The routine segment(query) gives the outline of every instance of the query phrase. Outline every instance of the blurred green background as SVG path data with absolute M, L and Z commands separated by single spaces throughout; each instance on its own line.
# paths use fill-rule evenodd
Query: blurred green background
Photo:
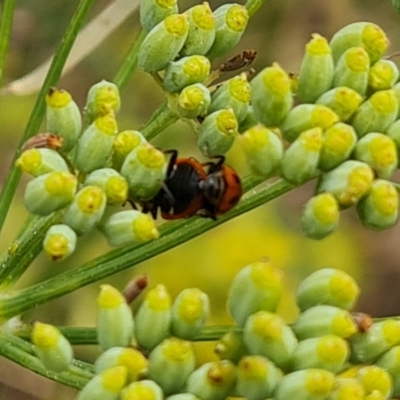
M 279 312 L 289 321 L 293 320 L 297 312 L 293 302 L 294 291 L 300 280 L 312 271 L 324 267 L 332 267 L 348 270 L 364 288 L 357 309 L 377 316 L 400 315 L 400 230 L 399 226 L 380 233 L 368 231 L 360 225 L 353 209 L 343 213 L 338 231 L 325 240 L 318 242 L 307 239 L 302 235 L 299 220 L 304 203 L 312 195 L 314 184 L 312 183 L 223 225 L 179 247 L 106 280 L 120 289 L 137 274 L 147 273 L 151 287 L 163 282 L 174 297 L 183 288 L 196 286 L 209 294 L 212 307 L 211 323 L 218 324 L 231 322 L 224 305 L 227 288 L 232 278 L 239 269 L 249 263 L 265 258 L 285 272 L 287 291 Z M 254 67 L 257 71 L 277 60 L 289 72 L 297 72 L 305 45 L 312 33 L 317 32 L 329 38 L 336 31 L 348 23 L 364 20 L 375 22 L 385 30 L 391 41 L 390 53 L 400 51 L 400 17 L 394 13 L 389 0 L 301 0 L 268 0 L 251 21 L 243 40 L 231 55 L 238 53 L 242 49 L 254 49 L 259 53 Z M 78 0 L 62 0 L 42 1 L 20 0 L 17 4 L 14 24 L 4 80 L 6 84 L 25 75 L 53 54 L 68 22 L 78 4 Z M 139 30 L 138 14 L 132 14 L 123 25 L 70 72 L 61 79 L 59 86 L 70 91 L 80 106 L 84 105 L 87 91 L 91 85 L 102 79 L 112 79 Z M 25 320 L 39 319 L 48 323 L 73 326 L 93 326 L 95 322 L 95 299 L 100 283 L 96 283 L 64 297 L 41 306 L 25 316 Z M 23 370 L 11 363 L 0 361 L 0 394 L 3 400 L 48 399 L 73 399 L 74 391 Z M 120 129 L 138 129 L 164 99 L 163 93 L 150 77 L 137 70 L 122 95 L 122 109 L 119 117 Z M 1 134 L 0 159 L 0 177 L 3 182 L 34 103 L 35 95 L 23 96 L 6 95 L 1 98 L 0 108 Z M 81 239 L 75 254 L 63 263 L 50 263 L 42 254 L 20 282 L 21 287 L 43 280 L 67 269 L 72 269 L 108 250 L 108 246 L 101 234 L 93 233 Z M 177 148 L 183 156 L 200 157 L 193 134 L 183 123 L 178 123 L 163 132 L 153 143 L 164 149 Z M 26 215 L 21 199 L 28 178 L 24 177 L 13 203 L 0 243 L 1 249 L 6 251 Z M 233 166 L 244 176 L 247 171 L 241 151 L 235 146 L 228 154 L 228 163 Z M 97 348 L 77 348 L 77 356 L 90 361 L 97 355 Z M 97 0 L 91 14 L 91 19 L 111 2 Z M 213 355 L 209 345 L 206 352 L 201 352 L 200 361 Z M 181 0 L 180 7 L 182 11 L 196 3 Z M 211 1 L 211 6 L 214 10 L 221 2 Z

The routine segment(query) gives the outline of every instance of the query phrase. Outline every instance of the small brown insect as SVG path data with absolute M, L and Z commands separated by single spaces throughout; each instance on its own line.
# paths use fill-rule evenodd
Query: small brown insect
M 372 325 L 373 324 L 373 320 L 371 316 L 365 313 L 359 312 L 353 312 L 351 314 L 357 326 L 360 333 L 364 333 L 368 331 Z
M 222 72 L 232 71 L 251 65 L 254 61 L 256 57 L 257 53 L 255 50 L 243 50 L 241 53 L 229 59 L 225 63 L 221 65 L 220 70 Z
M 22 148 L 22 151 L 35 148 L 48 148 L 54 150 L 59 150 L 62 146 L 63 142 L 63 138 L 57 135 L 50 133 L 40 133 L 27 140 L 27 141 Z

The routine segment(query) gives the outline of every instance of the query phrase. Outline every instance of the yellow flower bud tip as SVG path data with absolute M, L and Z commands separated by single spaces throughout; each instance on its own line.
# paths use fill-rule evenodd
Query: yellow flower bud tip
M 191 343 L 177 338 L 169 338 L 162 343 L 162 350 L 165 357 L 167 359 L 177 363 L 185 363 L 193 358 L 193 349 Z
M 120 107 L 120 98 L 118 90 L 114 84 L 109 84 L 98 88 L 94 101 L 97 107 L 99 107 L 99 114 L 102 115 L 109 113 L 112 111 L 118 111 Z
M 105 134 L 105 135 L 112 136 L 116 134 L 118 130 L 117 122 L 115 118 L 115 116 L 113 112 L 111 112 L 100 116 L 95 119 L 94 123 L 99 131 Z
M 267 134 L 266 135 L 267 128 L 261 124 L 259 124 L 252 127 L 239 136 L 239 140 L 240 140 L 246 152 L 250 153 L 255 152 L 267 146 L 269 142 L 269 138 Z
M 336 314 L 332 321 L 332 330 L 334 334 L 339 336 L 343 338 L 348 338 L 352 336 L 357 333 L 357 326 L 351 317 L 349 313 L 345 311 L 341 311 Z
M 394 62 L 390 60 L 379 60 L 370 69 L 368 82 L 371 87 L 375 90 L 379 90 L 390 89 L 397 80 L 399 76 L 399 72 L 398 68 Z
M 70 251 L 70 244 L 68 238 L 64 235 L 60 233 L 54 234 L 44 243 L 44 249 L 47 255 L 54 261 L 60 260 L 64 258 Z
M 146 373 L 148 369 L 148 359 L 139 351 L 135 349 L 131 348 L 124 348 L 121 352 L 118 358 L 118 364 L 127 368 L 128 372 L 128 376 L 130 381 L 138 379 L 143 377 Z
M 393 185 L 390 182 L 382 180 L 376 180 L 373 184 L 370 194 L 372 202 L 375 208 L 381 215 L 386 216 L 392 216 L 396 214 L 398 210 L 398 205 L 399 197 L 397 192 Z
M 385 90 L 379 91 L 375 93 L 371 96 L 369 100 L 373 108 L 380 113 L 386 114 L 390 114 L 394 112 L 398 108 L 398 104 L 396 96 L 394 90 L 390 89 L 391 90 Z
M 66 196 L 71 197 L 76 188 L 77 184 L 77 180 L 76 176 L 70 173 L 64 172 L 51 172 L 45 181 L 45 189 L 49 194 L 62 197 Z
M 265 261 L 261 261 L 250 264 L 250 275 L 252 280 L 256 287 L 260 288 L 262 290 L 267 290 L 272 288 L 281 290 L 283 285 L 282 284 L 282 273 L 280 270 L 273 268 L 269 262 Z
M 373 174 L 372 169 L 365 165 L 354 168 L 351 172 L 348 178 L 348 182 L 349 190 L 347 193 L 344 193 L 344 198 L 339 199 L 341 203 L 347 203 L 347 200 L 353 203 L 355 198 L 359 199 L 362 195 L 366 193 L 370 187 L 373 179 Z
M 310 152 L 314 152 L 317 153 L 321 150 L 323 142 L 323 132 L 321 128 L 320 127 L 316 127 L 316 128 L 311 129 L 301 133 L 298 139 L 302 144 L 305 149 Z
M 265 378 L 268 375 L 269 369 L 268 361 L 264 358 L 260 356 L 246 356 L 239 361 L 238 368 L 238 375 L 245 379 L 254 379 L 256 380 Z
M 167 32 L 173 35 L 180 37 L 186 34 L 189 28 L 187 16 L 184 14 L 172 14 L 174 15 L 167 16 L 164 20 L 164 26 Z
M 125 300 L 121 292 L 120 292 L 115 288 L 110 285 L 105 284 L 100 286 L 100 291 L 99 295 L 97 299 L 98 307 L 106 309 L 110 309 L 118 307 L 125 302 Z
M 159 238 L 159 232 L 156 227 L 154 219 L 149 215 L 145 214 L 141 214 L 134 220 L 133 225 L 133 229 L 135 237 L 139 241 L 146 242 L 155 239 Z
M 244 73 L 232 78 L 229 82 L 229 92 L 233 98 L 243 103 L 249 103 L 251 94 L 250 89 L 250 85 L 248 81 L 247 82 L 247 77 L 245 73 Z
M 146 142 L 142 134 L 138 131 L 130 130 L 126 130 L 128 131 L 123 131 L 117 134 L 113 142 L 113 148 L 116 153 L 126 156 L 130 152 L 144 142 Z
M 67 106 L 72 100 L 72 98 L 70 94 L 66 91 L 62 89 L 52 88 L 50 88 L 48 93 L 46 96 L 46 103 L 48 107 L 55 108 L 62 108 Z
M 318 222 L 325 225 L 329 225 L 333 223 L 338 220 L 339 214 L 339 209 L 338 204 L 335 198 L 329 193 L 323 193 L 314 197 L 314 215 Z
M 344 54 L 344 58 L 347 68 L 353 72 L 360 73 L 368 71 L 369 69 L 370 62 L 368 54 L 362 47 L 355 47 L 347 50 Z
M 358 296 L 360 291 L 359 287 L 352 277 L 342 271 L 335 269 L 329 280 L 329 292 L 343 304 L 349 302 L 353 302 Z
M 319 358 L 324 362 L 332 364 L 338 363 L 343 360 L 345 360 L 349 352 L 349 347 L 346 341 L 340 337 L 332 335 L 326 335 L 328 336 L 323 336 L 318 339 L 316 350 Z
M 370 55 L 373 62 L 378 59 L 384 54 L 390 43 L 384 31 L 380 27 L 376 25 L 371 23 L 367 23 L 363 29 L 361 39 L 364 47 Z
M 171 297 L 169 293 L 164 285 L 158 285 L 149 291 L 146 296 L 145 300 L 150 308 L 154 311 L 163 311 L 168 310 L 171 306 Z
M 399 345 L 400 341 L 400 325 L 399 321 L 391 319 L 390 319 L 383 322 L 382 331 L 385 342 L 391 346 Z
M 128 372 L 126 366 L 118 366 L 106 370 L 100 374 L 103 387 L 109 392 L 117 394 L 125 385 L 127 381 Z
M 163 8 L 169 9 L 173 7 L 177 4 L 177 0 L 156 0 L 155 3 L 159 6 Z
M 317 105 L 312 112 L 311 118 L 313 126 L 319 127 L 323 130 L 325 130 L 329 128 L 339 121 L 340 120 L 337 114 L 329 108 L 321 105 Z
M 110 203 L 122 203 L 127 200 L 128 194 L 128 186 L 127 182 L 124 178 L 119 176 L 116 176 L 109 179 L 106 184 L 105 193 L 107 198 Z
M 221 110 L 218 114 L 216 119 L 216 123 L 219 131 L 227 136 L 231 137 L 236 135 L 238 131 L 238 123 L 235 115 L 232 109 L 228 109 L 230 110 Z
M 198 81 L 200 79 L 208 75 L 210 71 L 211 65 L 210 61 L 204 56 L 196 55 L 198 56 L 192 56 L 188 57 L 186 62 L 183 65 L 183 73 L 194 80 Z
M 60 331 L 55 327 L 51 325 L 39 322 L 35 322 L 33 328 L 31 337 L 33 344 L 39 348 L 44 349 L 54 348 L 57 344 L 61 335 Z
M 166 165 L 166 161 L 165 156 L 163 152 L 150 145 L 141 145 L 137 150 L 137 158 L 142 165 L 149 169 L 158 170 L 163 169 Z
M 204 91 L 196 85 L 192 85 L 184 89 L 179 96 L 178 100 L 179 106 L 186 110 L 192 110 L 196 109 L 203 104 L 205 100 Z
M 105 194 L 101 188 L 96 186 L 87 186 L 82 189 L 78 194 L 77 201 L 78 206 L 81 211 L 87 214 L 92 214 L 96 212 L 104 206 L 105 200 Z
M 268 92 L 270 92 L 272 96 L 284 98 L 291 89 L 291 81 L 287 73 L 282 69 L 278 63 L 274 63 L 271 67 L 266 68 L 263 72 L 263 81 L 264 85 Z
M 328 396 L 331 391 L 332 391 L 334 383 L 334 375 L 327 371 L 314 369 L 310 369 L 305 371 L 305 387 L 310 396 L 322 396 L 320 397 Z
M 381 167 L 386 167 L 395 164 L 397 165 L 397 152 L 395 144 L 392 139 L 385 135 L 379 134 L 373 137 L 368 146 L 371 153 L 372 158 L 375 164 Z M 371 134 L 367 134 L 364 138 L 368 138 L 373 135 L 372 132 Z
M 331 54 L 331 50 L 328 42 L 325 38 L 320 35 L 316 33 L 314 33 L 310 42 L 306 45 L 306 52 L 313 56 L 321 56 L 329 54 Z
M 233 4 L 230 8 L 227 13 L 225 19 L 227 26 L 231 29 L 236 32 L 242 32 L 246 28 L 249 16 L 247 9 L 243 6 L 238 4 Z
M 181 319 L 190 324 L 196 322 L 203 317 L 208 312 L 207 307 L 208 303 L 206 295 L 198 289 L 194 288 L 192 289 L 188 289 L 181 293 L 181 296 L 177 311 L 178 314 Z
M 374 392 L 374 391 L 378 391 L 384 395 L 384 398 L 389 398 L 391 394 L 392 388 L 392 380 L 389 374 L 383 369 L 374 365 L 370 365 L 365 367 L 360 368 L 357 374 L 357 379 L 361 382 L 364 387 L 366 394 L 370 394 Z
M 208 2 L 205 2 L 202 4 L 194 6 L 191 13 L 194 24 L 201 29 L 206 30 L 211 30 L 215 28 L 216 21 Z
M 229 385 L 229 383 L 234 381 L 235 377 L 235 367 L 231 362 L 227 361 L 221 361 L 213 363 L 210 367 L 207 372 L 207 380 L 211 385 L 216 386 L 225 386 Z
M 283 320 L 278 316 L 274 314 L 264 311 L 253 314 L 253 331 L 259 336 L 265 339 L 278 340 L 282 336 L 283 328 Z
M 39 167 L 42 161 L 42 156 L 39 150 L 35 149 L 28 149 L 30 150 L 25 150 L 21 155 L 16 161 L 16 166 L 20 168 L 24 172 L 29 173 Z

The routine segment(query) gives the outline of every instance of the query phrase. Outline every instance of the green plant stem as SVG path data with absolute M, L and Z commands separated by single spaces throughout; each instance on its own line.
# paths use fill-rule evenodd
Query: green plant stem
M 215 221 L 200 218 L 184 219 L 163 224 L 160 229 L 160 238 L 152 242 L 129 246 L 111 251 L 105 255 L 91 261 L 74 270 L 65 272 L 45 281 L 18 291 L 11 296 L 0 300 L 0 317 L 9 318 L 19 314 L 38 305 L 71 292 L 89 284 L 131 267 L 179 245 L 225 222 L 278 197 L 291 190 L 295 187 L 281 179 L 274 183 L 266 185 L 242 201 L 234 209 L 220 217 Z
M 27 269 L 31 263 L 43 249 L 43 241 L 45 233 L 49 227 L 58 222 L 61 218 L 59 214 L 51 214 L 50 216 L 44 217 L 33 216 L 28 217 L 26 222 L 14 241 L 10 245 L 8 250 L 3 257 L 1 261 L 0 276 L 0 291 L 9 289 Z
M 260 7 L 264 4 L 265 0 L 248 0 L 245 5 L 245 6 L 249 13 L 249 17 L 252 17 L 258 11 Z
M 146 31 L 141 30 L 138 36 L 134 42 L 133 45 L 124 60 L 114 78 L 113 81 L 118 87 L 120 91 L 124 89 L 128 83 L 130 78 L 137 66 L 137 56 L 140 48 L 143 41 L 146 36 Z
M 46 369 L 38 358 L 34 356 L 33 346 L 27 342 L 11 334 L 1 333 L 0 336 L 0 354 L 6 358 L 30 370 L 55 381 L 81 390 L 93 375 L 89 370 L 84 370 L 79 367 L 86 364 L 80 361 L 74 361 L 68 371 L 57 373 Z M 87 368 L 91 368 L 89 365 Z
M 2 4 L 0 16 L 0 87 L 2 84 L 3 76 L 5 64 L 6 55 L 8 50 L 10 36 L 12 25 L 15 6 L 15 0 L 3 0 Z
M 26 140 L 37 133 L 45 112 L 45 97 L 50 87 L 56 85 L 60 77 L 62 70 L 79 31 L 90 9 L 93 4 L 94 0 L 81 0 L 61 41 L 58 49 L 54 57 L 42 87 L 38 95 L 29 120 L 20 142 L 19 150 Z M 14 156 L 9 173 L 0 194 L 0 233 L 3 227 L 4 222 L 21 176 L 21 170 L 15 167 L 15 161 L 19 155 L 19 151 L 17 151 Z

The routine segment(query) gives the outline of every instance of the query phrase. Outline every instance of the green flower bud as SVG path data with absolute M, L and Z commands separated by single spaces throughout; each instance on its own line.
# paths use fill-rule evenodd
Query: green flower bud
M 353 47 L 348 49 L 342 54 L 337 63 L 335 68 L 333 84 L 334 87 L 347 87 L 359 93 L 360 95 L 365 96 L 367 91 L 369 75 L 370 61 L 368 54 L 362 47 Z
M 67 206 L 74 198 L 77 186 L 77 181 L 76 176 L 70 173 L 66 172 L 55 171 L 38 177 L 28 183 L 25 190 L 24 201 L 25 206 L 30 213 L 44 216 L 61 209 Z
M 311 368 L 320 368 L 335 373 L 342 371 L 350 355 L 350 350 L 346 341 L 340 337 L 332 335 L 319 336 L 321 337 L 307 339 L 299 342 L 291 357 L 291 368 L 294 370 L 299 370 Z
M 71 150 L 76 144 L 82 128 L 82 118 L 78 107 L 68 92 L 64 90 L 55 88 L 51 88 L 46 96 L 46 123 L 47 131 L 62 137 L 63 138 L 61 150 L 67 152 Z
M 240 360 L 237 370 L 237 379 L 236 390 L 239 395 L 249 400 L 261 400 L 272 397 L 272 395 L 277 385 L 282 378 L 282 374 L 280 370 L 276 368 L 272 362 L 265 358 L 260 356 L 246 356 Z
M 32 148 L 24 151 L 21 155 L 16 161 L 15 165 L 20 168 L 23 172 L 28 173 L 36 177 L 50 172 L 57 171 L 69 172 L 68 167 L 63 157 L 57 152 L 51 149 L 43 148 Z
M 251 80 L 251 102 L 256 119 L 266 126 L 276 126 L 280 125 L 291 109 L 293 105 L 293 99 L 291 91 L 291 83 L 288 74 L 276 62 L 272 66 L 264 69 Z
M 247 9 L 243 6 L 239 4 L 234 3 L 232 4 L 225 4 L 221 6 L 214 11 L 214 15 L 216 20 L 216 26 L 215 39 L 210 49 L 206 54 L 209 59 L 214 59 L 229 52 L 231 50 L 237 45 L 241 38 L 247 25 L 249 17 Z
M 399 77 L 399 71 L 397 66 L 392 60 L 381 59 L 371 66 L 369 73 L 369 87 L 375 91 L 384 90 L 392 88 L 397 81 Z
M 357 160 L 364 162 L 369 165 L 375 172 L 378 178 L 388 179 L 392 176 L 398 165 L 398 159 L 396 146 L 394 141 L 389 137 L 380 133 L 368 133 L 359 140 L 356 145 L 354 150 L 353 157 Z
M 135 243 L 144 243 L 159 237 L 159 233 L 155 225 L 155 222 L 152 217 L 137 210 L 126 210 L 128 211 L 123 211 L 112 214 L 105 224 L 101 227 L 106 237 L 109 244 L 113 246 L 123 246 Z
M 271 312 L 275 312 L 280 302 L 283 290 L 281 271 L 272 267 L 269 262 L 263 261 L 250 264 L 240 270 L 231 283 L 228 294 L 227 303 L 227 307 L 231 315 L 240 326 L 244 325 L 248 317 L 258 311 L 264 310 Z
M 282 125 L 283 134 L 285 139 L 291 142 L 298 138 L 301 133 L 313 128 L 319 127 L 323 130 L 327 130 L 339 121 L 339 117 L 329 108 L 323 105 L 311 104 L 301 104 L 290 110 Z
M 171 396 L 167 397 L 166 400 L 202 400 L 192 394 L 186 393 L 180 393 L 182 394 L 178 394 Z
M 102 168 L 92 172 L 87 176 L 85 181 L 85 185 L 94 185 L 100 187 L 104 192 L 106 196 L 107 200 L 107 204 L 111 205 L 124 203 L 127 199 L 128 195 L 128 185 L 126 179 L 113 169 L 109 168 Z
M 216 23 L 215 18 L 207 1 L 202 4 L 199 4 L 187 10 L 184 14 L 188 15 L 189 30 L 187 38 L 181 51 L 181 55 L 185 56 L 197 54 L 198 55 L 203 55 L 208 52 L 215 40 L 215 29 Z
M 105 80 L 103 80 L 98 83 L 90 87 L 87 98 L 85 109 L 86 115 L 90 123 L 94 121 L 98 118 L 109 114 L 113 115 L 119 111 L 121 101 L 119 91 L 117 86 L 113 83 L 109 82 Z
M 197 83 L 202 83 L 208 76 L 210 72 L 211 64 L 207 58 L 201 55 L 195 55 L 182 58 L 176 61 L 171 62 L 166 69 L 163 84 L 166 91 L 172 93 L 178 92 L 187 86 Z
M 320 154 L 323 143 L 323 133 L 321 128 L 317 127 L 303 131 L 285 152 L 282 157 L 281 168 L 282 176 L 291 183 L 298 185 L 303 183 L 312 178 L 316 173 L 319 164 Z
M 365 392 L 364 388 L 361 383 L 357 380 L 353 378 L 336 378 L 335 381 L 334 387 L 332 391 L 327 399 L 330 400 L 365 400 Z
M 138 146 L 147 142 L 142 133 L 138 131 L 132 130 L 126 130 L 117 134 L 114 139 L 113 144 L 113 155 L 112 153 L 113 161 L 113 166 L 116 170 L 120 170 L 123 163 L 126 157 L 130 152 L 138 147 Z
M 378 366 L 372 365 L 362 367 L 358 370 L 356 378 L 361 382 L 364 387 L 366 395 L 365 399 L 371 399 L 376 398 L 389 399 L 392 394 L 392 381 L 390 376 L 388 372 Z M 375 391 L 380 392 L 383 397 L 368 397 L 368 395 L 373 394 Z
M 82 235 L 94 229 L 96 225 L 100 222 L 104 212 L 106 204 L 106 196 L 104 192 L 100 187 L 94 186 L 85 186 L 76 194 L 73 201 L 68 207 L 64 216 L 63 223 L 71 227 L 78 235 Z
M 141 69 L 146 72 L 156 72 L 165 69 L 169 62 L 173 61 L 178 55 L 184 44 L 187 37 L 189 28 L 188 21 L 188 17 L 184 14 L 174 14 L 167 17 L 153 28 L 146 37 L 142 44 L 138 54 L 138 64 Z
M 245 73 L 243 73 L 223 83 L 212 96 L 212 100 L 208 112 L 211 113 L 223 109 L 232 108 L 239 123 L 246 117 L 250 100 L 250 86 Z
M 334 169 L 322 175 L 318 185 L 317 191 L 318 193 L 329 192 L 335 196 L 341 208 L 347 208 L 354 205 L 370 190 L 374 175 L 372 169 L 366 164 L 359 161 L 349 160 L 344 162 Z
M 217 361 L 204 364 L 194 371 L 189 377 L 187 381 L 186 391 L 204 400 L 222 400 L 226 398 L 233 389 L 235 382 L 235 365 L 229 361 L 224 360 L 222 361 Z
M 392 379 L 393 383 L 393 397 L 398 397 L 400 394 L 400 346 L 395 346 L 388 351 L 379 358 L 375 363 L 376 365 L 389 373 Z
M 195 338 L 201 331 L 205 324 L 210 312 L 209 307 L 209 299 L 207 294 L 196 288 L 189 288 L 184 290 L 178 295 L 173 304 L 172 311 L 172 333 L 179 338 L 190 340 Z
M 334 34 L 330 42 L 334 59 L 336 62 L 342 54 L 349 48 L 356 46 L 361 46 L 366 50 L 371 60 L 372 64 L 382 57 L 389 45 L 389 41 L 384 31 L 378 26 L 369 22 L 355 22 L 344 27 Z
M 359 107 L 352 120 L 352 124 L 356 131 L 359 137 L 361 137 L 370 132 L 385 132 L 388 127 L 396 120 L 398 113 L 398 102 L 393 89 L 376 92 Z
M 155 26 L 161 22 L 167 17 L 173 14 L 178 14 L 178 9 L 177 0 L 144 0 L 140 2 L 140 6 L 139 10 L 140 14 L 140 22 L 142 27 L 146 32 L 150 32 Z
M 351 310 L 357 301 L 360 292 L 360 288 L 354 279 L 345 272 L 337 269 L 329 268 L 324 268 L 312 273 L 301 282 L 296 292 L 296 300 L 297 304 L 302 311 L 321 304 L 335 306 L 347 310 Z
M 344 86 L 340 86 L 332 89 L 328 91 L 323 94 L 317 99 L 315 103 L 323 105 L 333 110 L 339 117 L 340 121 L 345 122 L 350 119 L 355 112 L 359 107 L 363 100 L 363 97 L 356 91 L 348 87 Z
M 357 212 L 364 226 L 374 230 L 381 230 L 386 229 L 396 224 L 398 220 L 399 202 L 398 193 L 394 185 L 389 181 L 377 179 L 373 181 L 369 193 L 357 205 Z
M 148 374 L 148 360 L 139 350 L 131 348 L 119 347 L 112 347 L 102 353 L 96 360 L 94 364 L 95 373 L 98 374 L 110 368 L 118 366 L 124 366 L 127 370 L 127 377 L 130 382 L 139 380 Z
M 354 363 L 370 363 L 376 361 L 377 358 L 393 347 L 400 344 L 400 321 L 392 319 L 387 319 L 387 320 L 376 322 L 365 332 L 354 336 L 350 339 L 352 359 L 350 360 Z
M 236 363 L 243 357 L 248 353 L 243 341 L 243 336 L 241 332 L 233 331 L 229 331 L 220 338 L 215 347 L 214 351 L 218 357 L 222 360 L 229 360 Z
M 331 392 L 334 386 L 334 375 L 330 372 L 320 369 L 305 369 L 307 370 L 296 371 L 286 375 L 283 378 L 279 383 L 274 394 L 274 400 L 286 400 L 290 399 L 303 400 L 321 400 L 326 399 Z
M 307 237 L 314 239 L 322 239 L 334 231 L 335 231 L 339 223 L 340 214 L 339 211 L 339 205 L 334 196 L 329 193 L 322 193 L 312 197 L 308 200 L 302 213 L 301 222 L 302 230 Z
M 338 166 L 348 159 L 349 159 L 355 147 L 357 140 L 357 135 L 353 127 L 350 125 L 339 122 L 326 130 L 324 134 L 323 143 L 320 156 L 319 164 L 319 168 L 324 171 L 328 171 Z
M 266 311 L 259 311 L 249 317 L 246 321 L 243 332 L 243 340 L 248 349 L 250 354 L 255 355 L 260 355 L 266 357 L 276 365 L 281 368 L 286 368 L 290 360 L 292 354 L 298 343 L 296 338 L 292 330 L 280 316 Z
M 198 134 L 198 145 L 202 153 L 206 157 L 212 157 L 226 153 L 231 147 L 238 132 L 238 123 L 235 115 L 232 109 L 227 110 L 219 110 L 207 116 L 200 127 Z
M 302 61 L 298 77 L 298 84 L 297 95 L 300 101 L 304 103 L 313 103 L 324 93 L 331 88 L 334 74 L 334 65 L 330 47 L 326 39 L 318 34 L 313 34 L 311 39 L 307 44 L 305 48 L 305 54 Z
M 51 325 L 39 322 L 35 322 L 32 329 L 31 340 L 35 347 L 35 352 L 46 368 L 52 371 L 61 372 L 68 369 L 73 359 L 73 351 L 71 346 L 67 339 L 63 336 L 57 328 Z
M 185 87 L 179 95 L 177 103 L 177 111 L 180 117 L 183 118 L 193 119 L 197 117 L 206 113 L 211 102 L 211 96 L 208 88 L 201 84 L 199 83 Z
M 327 335 L 335 335 L 346 339 L 356 334 L 358 330 L 357 325 L 348 311 L 329 305 L 317 305 L 306 310 L 302 313 L 299 316 L 292 326 L 293 329 L 296 335 L 300 340 Z
M 391 138 L 394 142 L 398 153 L 400 152 L 400 120 L 396 120 L 395 122 L 390 125 L 386 131 L 386 135 Z
M 142 144 L 130 152 L 126 158 L 121 168 L 121 174 L 127 179 L 132 200 L 137 201 L 146 201 L 152 199 L 160 189 L 160 182 L 164 181 L 166 175 L 167 163 L 164 153 L 156 148 L 149 144 Z
M 125 388 L 123 390 L 119 399 L 124 400 L 163 400 L 164 398 L 162 390 L 156 383 L 150 380 L 143 380 L 141 381 L 132 383 Z
M 149 356 L 149 370 L 151 379 L 155 381 L 162 389 L 166 395 L 179 392 L 184 386 L 186 381 L 190 374 L 194 371 L 196 362 L 194 352 L 191 343 L 175 338 L 168 338 L 152 350 Z
M 281 161 L 284 150 L 282 141 L 278 135 L 273 131 L 260 124 L 258 124 L 246 130 L 243 134 L 239 136 L 239 140 L 245 155 L 247 164 L 253 174 L 267 179 L 275 175 L 280 171 Z
M 75 251 L 77 236 L 75 232 L 68 226 L 63 224 L 58 224 L 50 227 L 46 233 L 45 237 L 43 241 L 43 248 L 46 254 L 51 260 L 56 261 L 60 261 L 65 259 Z
M 77 400 L 118 400 L 121 389 L 125 386 L 127 379 L 127 369 L 123 366 L 118 366 L 106 370 L 95 376 L 90 380 L 78 395 Z
M 139 345 L 147 350 L 151 350 L 165 339 L 170 336 L 171 324 L 171 297 L 164 285 L 158 285 L 148 292 L 135 317 L 135 334 Z
M 76 166 L 81 172 L 88 173 L 100 168 L 105 167 L 112 154 L 113 141 L 117 132 L 117 123 L 114 114 L 110 113 L 103 116 L 99 116 L 83 133 L 78 142 L 75 160 Z
M 131 311 L 122 294 L 116 289 L 110 285 L 105 284 L 100 286 L 100 292 L 97 298 L 97 305 L 98 309 L 97 316 L 97 335 L 98 341 L 102 349 L 106 350 L 113 347 L 125 347 L 129 346 L 133 337 L 134 323 L 133 317 Z M 124 367 L 125 371 L 127 372 L 126 368 Z

